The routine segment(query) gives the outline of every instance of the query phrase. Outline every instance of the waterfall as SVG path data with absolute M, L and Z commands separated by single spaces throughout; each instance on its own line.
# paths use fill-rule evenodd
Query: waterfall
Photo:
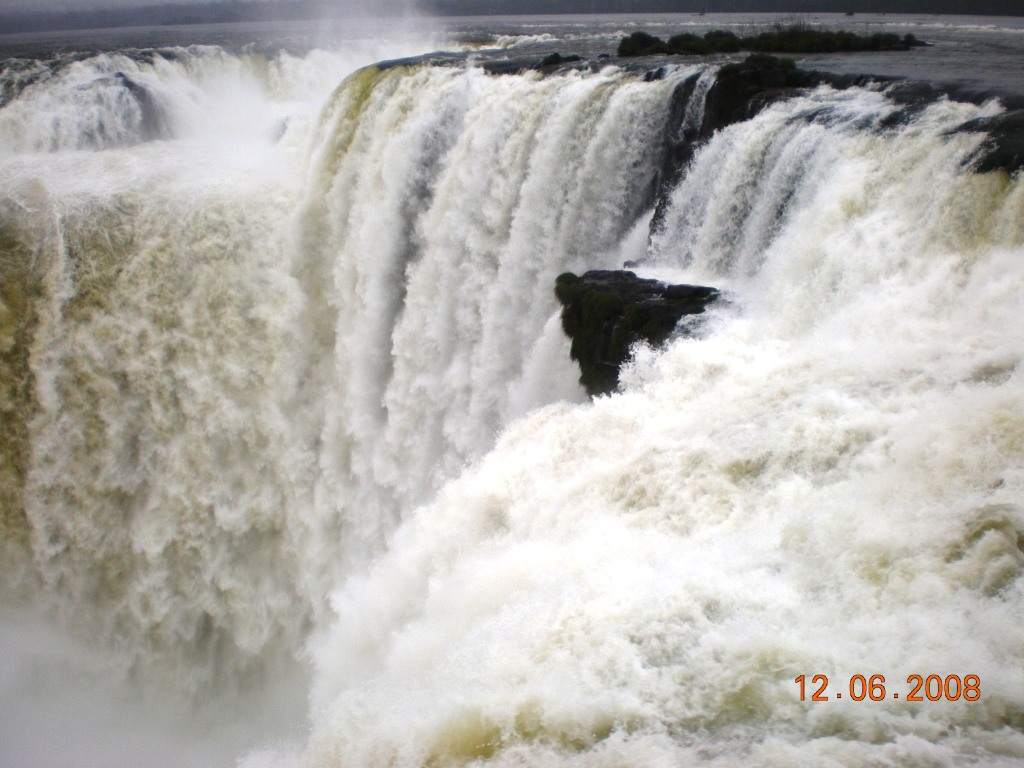
M 971 171 L 987 136 L 957 128 L 1003 109 L 943 100 L 906 112 L 882 86 L 809 89 L 703 139 L 679 174 L 664 172 L 682 118 L 692 137 L 714 86 L 714 67 L 671 67 L 656 79 L 616 68 L 493 75 L 455 56 L 354 67 L 355 59 L 316 50 L 303 57 L 197 48 L 84 55 L 6 70 L 0 116 L 0 324 L 4 581 L 13 605 L 37 605 L 104 660 L 71 663 L 213 704 L 293 685 L 311 690 L 309 743 L 251 751 L 243 765 L 497 765 L 830 764 L 956 764 L 975 754 L 1008 766 L 1024 757 L 1021 647 L 1022 489 L 1024 185 L 1019 176 Z M 588 402 L 577 382 L 551 288 L 560 272 L 617 267 L 639 253 L 640 273 L 724 290 L 698 334 L 634 352 L 622 393 Z M 896 700 L 800 702 L 794 679 L 822 674 L 841 692 L 854 675 L 883 675 Z M 911 674 L 981 678 L 980 701 L 907 701 Z M 31 643 L 0 638 L 28 660 Z
M 1019 178 L 970 172 L 984 137 L 955 131 L 964 121 L 1000 110 L 940 100 L 908 121 L 889 120 L 898 108 L 882 89 L 821 87 L 719 132 L 701 147 L 671 197 L 650 241 L 643 272 L 724 287 L 731 299 L 713 312 L 699 338 L 681 338 L 663 351 L 638 349 L 623 394 L 585 406 L 563 403 L 543 407 L 509 427 L 491 452 L 398 528 L 384 557 L 333 592 L 334 627 L 315 638 L 314 735 L 302 765 L 449 765 L 487 759 L 489 765 L 790 765 L 806 756 L 847 765 L 957 764 L 980 748 L 994 764 L 1014 764 L 1024 753 L 1024 742 L 1010 729 L 1022 712 L 1019 681 L 1020 636 L 1011 607 L 1020 604 L 1023 518 L 1019 502 L 1022 396 L 1020 311 L 1023 189 Z M 914 676 L 978 676 L 986 693 L 977 701 L 908 701 Z M 799 701 L 798 675 L 830 679 L 828 704 Z M 885 677 L 885 701 L 854 701 L 856 675 Z
M 34 563 L 32 569 L 67 618 L 90 634 L 124 646 L 131 665 L 192 688 L 226 686 L 297 652 L 323 612 L 330 584 L 380 555 L 394 527 L 466 465 L 487 452 L 504 426 L 539 404 L 583 400 L 559 325 L 551 285 L 561 270 L 616 261 L 618 243 L 642 214 L 655 189 L 673 83 L 645 84 L 625 74 L 495 78 L 471 67 L 404 65 L 360 70 L 342 83 L 315 119 L 296 120 L 280 140 L 265 132 L 248 138 L 247 150 L 221 157 L 218 175 L 206 175 L 211 150 L 194 146 L 193 167 L 174 167 L 188 138 L 96 153 L 72 152 L 94 135 L 91 125 L 39 166 L 9 163 L 11 236 L 34 257 L 32 343 L 18 348 L 32 371 L 34 399 L 20 416 L 27 433 L 11 460 L 25 466 L 24 519 Z M 68 163 L 88 189 L 58 187 Z M 272 101 L 259 115 L 277 116 L 288 105 Z

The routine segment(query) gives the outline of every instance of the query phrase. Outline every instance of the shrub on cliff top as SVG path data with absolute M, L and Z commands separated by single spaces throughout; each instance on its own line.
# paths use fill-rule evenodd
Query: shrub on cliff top
M 730 31 L 720 30 L 714 30 L 704 34 L 704 39 L 714 51 L 726 53 L 739 52 L 741 49 L 741 42 L 739 37 Z
M 817 53 L 907 50 L 912 47 L 926 45 L 910 34 L 901 36 L 890 33 L 876 33 L 865 37 L 848 31 L 833 31 L 818 29 L 803 24 L 779 25 L 770 31 L 739 39 L 734 33 L 722 30 L 714 30 L 701 37 L 691 33 L 684 33 L 674 36 L 667 42 L 644 32 L 635 32 L 621 41 L 618 51 L 619 56 L 662 55 L 666 54 L 695 55 L 714 53 L 732 53 L 741 50 L 776 53 Z
M 668 47 L 671 53 L 682 55 L 705 55 L 713 52 L 713 48 L 705 39 L 693 34 L 687 33 L 683 33 L 670 38 L 668 42 Z
M 891 33 L 876 33 L 869 36 L 862 36 L 851 32 L 821 30 L 802 25 L 794 25 L 786 27 L 778 27 L 772 31 L 741 39 L 743 49 L 760 52 L 817 53 L 906 50 L 911 46 L 903 38 Z
M 664 54 L 671 53 L 664 41 L 659 38 L 644 32 L 635 32 L 620 41 L 617 55 L 625 57 Z

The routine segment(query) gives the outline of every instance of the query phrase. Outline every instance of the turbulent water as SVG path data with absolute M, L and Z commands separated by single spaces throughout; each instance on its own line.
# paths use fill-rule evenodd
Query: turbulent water
M 0 523 L 2 563 L 0 764 L 15 766 L 148 765 L 340 766 L 1019 765 L 1024 761 L 1024 372 L 1024 183 L 1019 174 L 973 172 L 988 137 L 958 127 L 1005 111 L 999 100 L 937 99 L 909 110 L 882 84 L 807 90 L 701 140 L 678 180 L 665 169 L 674 141 L 699 127 L 721 61 L 678 62 L 658 80 L 613 59 L 585 69 L 491 75 L 478 62 L 553 50 L 611 51 L 620 24 L 578 21 L 541 36 L 533 26 L 431 41 L 357 41 L 292 51 L 204 44 L 80 51 L 6 60 L 0 102 Z M 719 287 L 727 297 L 690 333 L 658 349 L 638 347 L 619 394 L 588 401 L 579 386 L 551 288 L 561 271 L 619 267 L 628 258 L 646 275 Z M 979 697 L 910 701 L 913 675 L 978 677 Z M 885 699 L 854 701 L 853 676 L 885 675 Z M 812 701 L 814 675 L 829 676 L 828 701 Z M 443 47 L 459 52 L 363 66 Z M 990 33 L 1014 49 L 1012 23 Z

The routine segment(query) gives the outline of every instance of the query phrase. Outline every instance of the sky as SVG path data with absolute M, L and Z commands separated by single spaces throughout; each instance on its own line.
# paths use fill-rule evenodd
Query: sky
M 112 8 L 138 7 L 148 5 L 183 4 L 192 4 L 206 2 L 217 2 L 221 0 L 0 0 L 0 12 L 11 10 L 47 10 L 66 11 L 89 10 Z M 330 0 L 331 4 L 336 6 L 373 7 L 375 0 Z M 233 3 L 246 3 L 254 0 L 227 0 Z
M 6 11 L 80 11 L 100 9 L 125 8 L 176 3 L 185 3 L 192 4 L 206 2 L 250 3 L 255 0 L 0 0 L 0 16 Z M 378 0 L 324 0 L 325 4 L 333 8 L 347 7 L 361 9 L 372 14 L 374 7 L 382 3 Z M 955 1 L 964 14 L 971 14 L 978 5 L 971 0 L 947 0 L 942 4 L 947 8 Z M 891 0 L 886 9 L 890 12 L 899 13 L 901 4 L 910 1 L 916 6 L 913 10 L 919 11 L 921 3 L 913 0 Z M 1024 0 L 987 0 L 991 2 L 1000 2 L 1011 5 L 1019 3 L 1024 13 Z M 831 10 L 835 0 L 821 0 L 823 10 Z M 413 6 L 416 0 L 397 0 Z M 478 0 L 480 7 L 486 6 L 489 0 Z M 623 2 L 622 6 L 628 6 L 628 2 Z
M 195 5 L 195 4 L 227 2 L 231 4 L 260 4 L 261 0 L 0 0 L 0 16 L 6 11 L 85 11 L 101 9 L 135 8 L 145 6 L 179 4 Z M 361 9 L 369 9 L 369 16 L 375 6 L 384 4 L 382 0 L 323 0 L 324 4 L 338 8 L 347 7 Z M 413 0 L 401 0 L 412 5 Z M 276 0 L 262 0 L 272 2 Z

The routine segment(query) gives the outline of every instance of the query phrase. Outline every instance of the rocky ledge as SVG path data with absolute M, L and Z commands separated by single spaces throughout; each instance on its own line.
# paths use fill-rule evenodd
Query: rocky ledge
M 719 290 L 710 287 L 665 283 L 657 280 L 641 278 L 631 271 L 594 270 L 582 274 L 565 273 L 556 278 L 555 293 L 563 308 L 561 314 L 563 329 L 571 340 L 571 357 L 579 364 L 581 371 L 580 382 L 591 396 L 614 392 L 618 388 L 620 367 L 629 357 L 631 347 L 640 340 L 658 346 L 676 331 L 678 322 L 683 316 L 700 314 L 719 297 Z

